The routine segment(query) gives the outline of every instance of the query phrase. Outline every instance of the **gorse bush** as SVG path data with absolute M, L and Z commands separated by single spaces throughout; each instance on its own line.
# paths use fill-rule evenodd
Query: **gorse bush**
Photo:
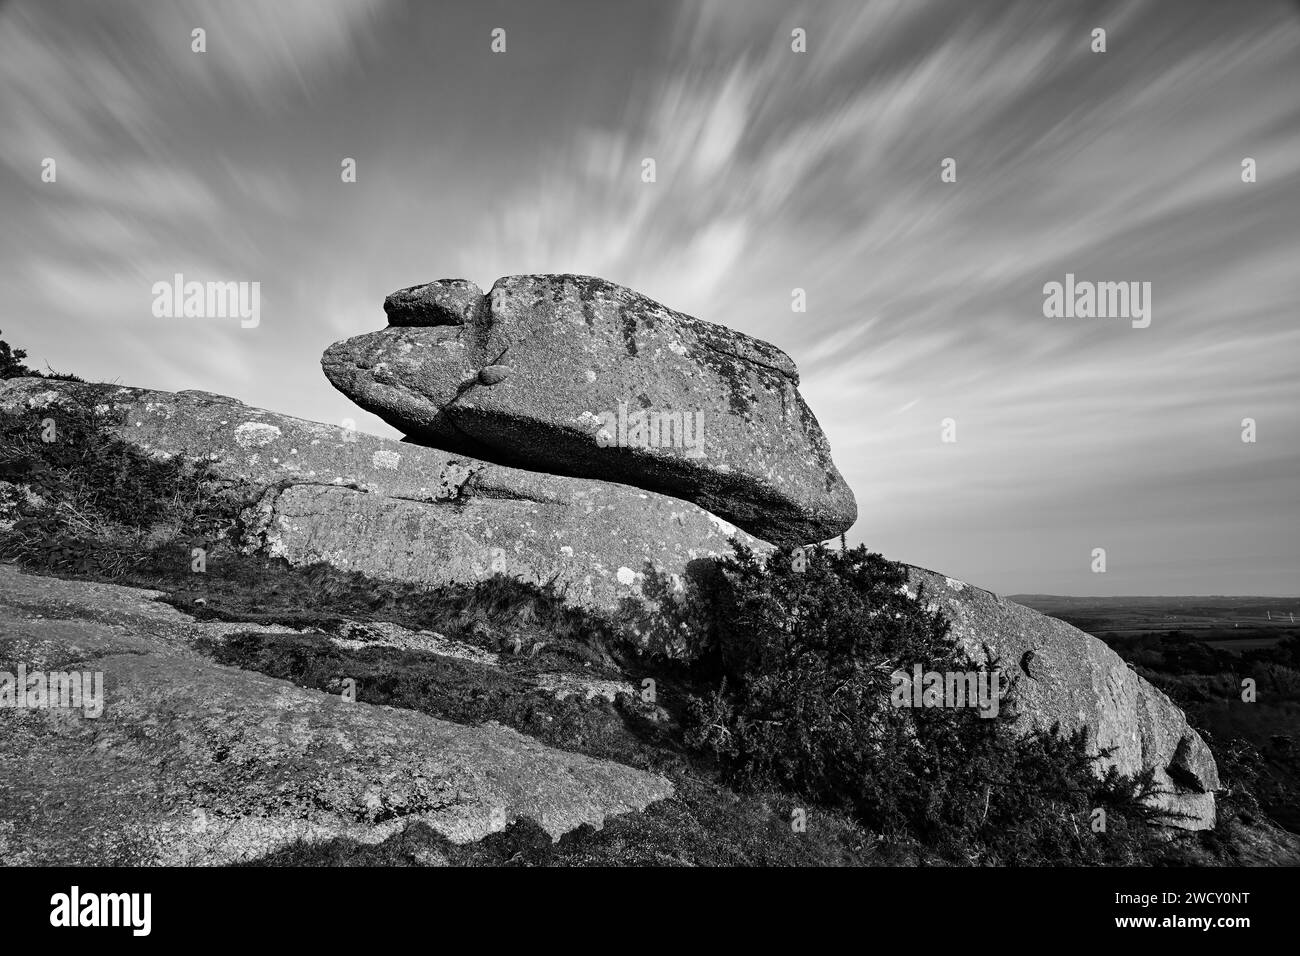
M 765 561 L 743 546 L 722 567 L 729 586 L 713 601 L 720 685 L 692 702 L 687 743 L 714 756 L 741 787 L 778 786 L 823 805 L 849 809 L 870 827 L 891 836 L 907 836 L 988 862 L 1017 863 L 1129 859 L 1146 836 L 1128 825 L 1151 815 L 1141 800 L 1151 792 L 1150 778 L 1128 779 L 1113 773 L 1098 777 L 1083 735 L 1067 737 L 1056 732 L 1017 734 L 1013 684 L 1002 681 L 1003 698 L 995 716 L 984 717 L 975 707 L 900 708 L 891 704 L 892 673 L 919 663 L 926 672 L 992 671 L 998 663 L 976 664 L 954 645 L 944 616 L 926 608 L 925 595 L 908 593 L 906 569 L 860 547 L 848 550 L 809 549 L 799 571 L 789 549 L 777 549 Z M 1088 827 L 1094 810 L 1106 809 L 1111 840 L 1099 840 Z
M 722 566 L 728 586 L 714 602 L 719 609 L 717 630 L 723 674 L 735 681 L 749 674 L 787 673 L 814 664 L 837 682 L 868 675 L 889 684 L 890 662 L 905 661 L 937 666 L 959 662 L 947 640 L 948 626 L 941 614 L 926 611 L 916 598 L 907 596 L 905 568 L 861 547 L 836 552 L 820 547 L 805 551 L 802 570 L 797 570 L 793 551 L 780 548 L 764 560 L 742 544 Z

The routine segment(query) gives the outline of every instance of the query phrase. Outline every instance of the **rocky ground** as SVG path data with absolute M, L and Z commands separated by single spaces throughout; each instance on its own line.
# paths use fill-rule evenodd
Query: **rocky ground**
M 96 719 L 65 711 L 0 709 L 0 864 L 401 864 L 877 865 L 955 862 L 915 846 L 887 845 L 842 815 L 814 810 L 810 831 L 798 835 L 788 825 L 793 801 L 781 794 L 736 795 L 648 735 L 627 729 L 673 719 L 660 708 L 613 707 L 636 700 L 630 681 L 540 669 L 528 653 L 494 652 L 476 644 L 390 623 L 346 622 L 330 631 L 244 621 L 201 620 L 165 601 L 160 591 L 33 575 L 0 564 L 0 657 L 53 671 L 100 671 L 106 687 L 104 715 Z M 1179 860 L 1203 865 L 1300 863 L 1300 838 L 1259 822 L 1233 817 L 1211 832 L 1176 839 Z M 403 654 L 394 663 L 421 685 L 435 679 L 448 688 L 473 673 L 473 695 L 536 702 L 510 716 L 566 750 L 482 717 L 465 703 L 421 689 L 400 707 L 365 701 L 376 653 Z M 280 665 L 270 649 L 296 640 L 324 669 L 287 668 L 296 681 L 264 674 Z M 338 678 L 349 669 L 360 677 L 357 702 L 347 702 Z M 441 709 L 470 720 L 457 723 L 426 712 Z
M 374 844 L 418 821 L 455 843 L 471 842 L 526 817 L 554 838 L 672 795 L 673 785 L 662 776 L 548 747 L 500 724 L 460 725 L 412 711 L 343 698 L 216 662 L 195 647 L 260 630 L 254 626 L 195 621 L 145 590 L 32 576 L 0 565 L 0 659 L 26 661 L 28 670 L 102 672 L 106 691 L 103 716 L 91 719 L 74 710 L 12 709 L 0 711 L 5 728 L 0 745 L 0 818 L 8 832 L 0 862 L 96 864 L 120 853 L 157 863 L 230 862 L 256 857 L 298 840 L 347 839 Z M 433 653 L 465 653 L 445 644 Z
M 598 608 L 641 597 L 646 568 L 662 569 L 679 587 L 710 559 L 726 552 L 727 534 L 741 534 L 692 504 L 602 481 L 531 473 L 291 418 L 216 396 L 16 379 L 0 387 L 0 407 L 55 413 L 63 403 L 93 404 L 121 418 L 116 434 L 149 456 L 199 455 L 225 477 L 249 487 L 257 503 L 245 511 L 243 548 L 305 566 L 320 562 L 382 578 L 432 585 L 475 582 L 497 572 L 532 583 L 552 582 L 574 601 Z M 1212 827 L 1218 777 L 1213 758 L 1180 709 L 1131 670 L 1105 644 L 1075 628 L 942 575 L 915 569 L 913 583 L 938 599 L 970 653 L 996 659 L 1020 678 L 1031 727 L 1090 727 L 1097 747 L 1114 748 L 1113 764 L 1127 774 L 1151 766 L 1182 826 Z M 472 475 L 444 495 L 448 474 Z M 735 540 L 762 546 L 746 536 Z

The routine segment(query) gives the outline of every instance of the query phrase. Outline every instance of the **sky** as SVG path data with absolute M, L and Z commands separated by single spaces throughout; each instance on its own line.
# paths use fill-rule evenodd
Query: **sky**
M 769 340 L 789 353 L 860 509 L 849 542 L 1004 593 L 1298 595 L 1300 575 L 1300 5 L 1282 0 L 1074 2 L 700 0 L 398 2 L 394 0 L 244 0 L 240 3 L 8 2 L 0 11 L 0 330 L 34 365 L 145 388 L 210 390 L 291 415 L 397 435 L 330 387 L 317 362 L 330 342 L 382 327 L 386 293 L 436 278 L 567 272 L 604 276 L 684 312 Z M 260 282 L 261 322 L 154 317 L 152 286 L 180 272 L 188 279 Z M 1151 322 L 1044 316 L 1044 284 L 1078 280 L 1151 282 Z M 1243 158 L 1255 159 L 1256 182 L 1242 182 Z M 1255 419 L 1256 441 L 1242 442 L 1242 419 Z M 792 50 L 792 30 L 806 31 L 806 53 Z M 342 161 L 356 160 L 356 182 L 343 182 Z M 793 289 L 805 290 L 806 312 L 792 311 Z M 1093 52 L 1095 27 L 1106 30 L 1106 52 Z M 642 181 L 644 158 L 655 159 L 656 181 Z M 193 29 L 205 30 L 206 53 L 193 50 Z M 940 176 L 944 159 L 955 160 L 955 183 Z M 505 30 L 505 52 L 490 49 L 496 28 Z

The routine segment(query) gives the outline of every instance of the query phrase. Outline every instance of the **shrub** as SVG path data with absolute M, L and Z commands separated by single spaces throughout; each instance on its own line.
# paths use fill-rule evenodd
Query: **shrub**
M 84 381 L 77 376 L 67 373 L 60 373 L 49 371 L 43 373 L 38 370 L 32 369 L 23 364 L 23 360 L 27 357 L 27 351 L 20 349 L 12 349 L 8 343 L 0 338 L 0 380 L 22 377 L 36 377 L 77 382 Z
M 892 673 L 920 664 L 925 671 L 992 671 L 998 663 L 976 664 L 954 645 L 942 614 L 926 609 L 924 594 L 909 594 L 905 568 L 862 548 L 833 552 L 820 547 L 809 550 L 799 571 L 789 549 L 778 549 L 764 561 L 742 545 L 723 565 L 730 595 L 715 605 L 721 684 L 691 703 L 688 743 L 714 756 L 742 787 L 779 786 L 823 805 L 849 809 L 869 826 L 893 837 L 912 836 L 983 862 L 1057 862 L 1128 858 L 1147 837 L 1127 823 L 1151 816 L 1140 801 L 1151 792 L 1150 776 L 1134 780 L 1112 773 L 1098 777 L 1082 734 L 1066 737 L 1056 732 L 1021 735 L 1014 730 L 1014 685 L 1007 685 L 996 717 L 982 717 L 975 707 L 902 708 L 891 705 Z M 1088 825 L 1094 808 L 1107 808 L 1109 840 L 1097 840 Z

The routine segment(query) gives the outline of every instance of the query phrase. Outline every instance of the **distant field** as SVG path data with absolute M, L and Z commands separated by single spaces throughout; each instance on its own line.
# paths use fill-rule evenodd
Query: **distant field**
M 1235 653 L 1240 653 L 1251 650 L 1267 648 L 1276 645 L 1280 639 L 1275 637 L 1265 637 L 1261 638 L 1228 639 L 1220 640 L 1205 640 L 1204 643 L 1219 650 L 1225 650 Z
M 1300 598 L 1242 597 L 1075 597 L 1051 595 L 1011 595 L 1010 599 L 1061 620 L 1098 637 L 1110 635 L 1129 637 L 1178 631 L 1212 646 L 1235 653 L 1269 647 L 1294 634 L 1300 634 Z

